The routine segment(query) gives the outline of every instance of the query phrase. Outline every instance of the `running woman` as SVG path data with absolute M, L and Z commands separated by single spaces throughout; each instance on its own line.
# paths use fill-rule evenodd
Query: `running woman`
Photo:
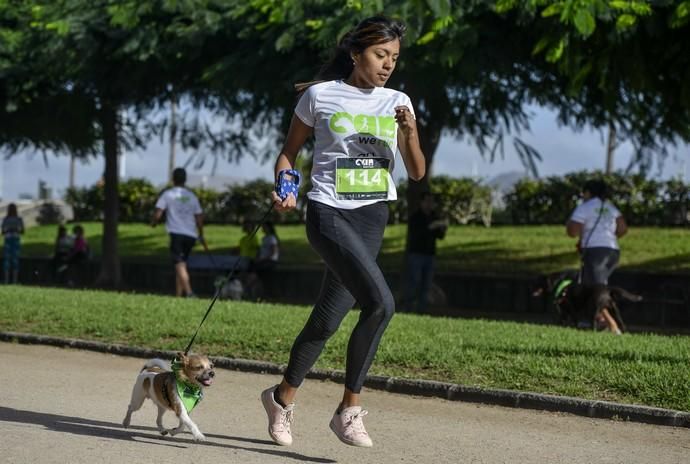
M 275 165 L 276 180 L 281 178 L 281 172 L 294 169 L 296 158 L 305 141 L 313 135 L 315 140 L 311 179 L 313 187 L 308 195 L 306 232 L 310 244 L 327 265 L 320 294 L 309 318 L 293 345 L 288 366 L 281 383 L 262 392 L 261 399 L 267 413 L 271 438 L 280 445 L 290 445 L 293 441 L 291 429 L 296 392 L 327 342 L 356 301 L 361 309 L 359 319 L 350 337 L 347 354 L 344 395 L 330 422 L 330 427 L 340 440 L 348 445 L 368 447 L 373 445 L 361 419 L 368 413 L 361 408 L 360 396 L 362 387 L 383 333 L 394 313 L 394 298 L 376 261 L 388 217 L 387 202 L 398 199 L 392 174 L 396 151 L 400 152 L 409 177 L 417 181 L 425 175 L 425 158 L 421 150 L 411 100 L 404 93 L 384 87 L 395 68 L 405 27 L 402 23 L 378 15 L 364 20 L 340 40 L 332 60 L 323 67 L 316 81 L 296 86 L 297 90 L 303 92 L 297 104 L 286 139 Z M 283 199 L 274 191 L 273 198 L 276 209 L 283 212 L 296 208 L 296 197 L 290 193 Z

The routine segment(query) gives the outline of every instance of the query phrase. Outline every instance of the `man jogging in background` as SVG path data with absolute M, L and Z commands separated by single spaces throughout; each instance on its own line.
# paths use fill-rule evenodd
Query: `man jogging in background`
M 208 250 L 203 234 L 203 221 L 202 210 L 198 199 L 195 194 L 184 186 L 186 181 L 186 171 L 182 168 L 176 168 L 173 172 L 173 187 L 164 191 L 156 202 L 156 208 L 151 223 L 153 228 L 160 222 L 164 211 L 166 215 L 166 228 L 170 236 L 170 252 L 175 268 L 176 290 L 176 296 L 183 296 L 190 297 L 194 296 L 191 285 L 186 263 L 191 250 L 198 238 L 205 250 Z

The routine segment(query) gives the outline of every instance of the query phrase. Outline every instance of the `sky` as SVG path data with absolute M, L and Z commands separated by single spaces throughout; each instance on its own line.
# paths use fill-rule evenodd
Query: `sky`
M 587 131 L 576 133 L 569 129 L 558 127 L 554 114 L 544 109 L 536 108 L 531 123 L 531 132 L 521 134 L 521 138 L 540 152 L 543 160 L 538 166 L 540 176 L 560 175 L 579 170 L 603 170 L 605 165 L 605 142 L 599 132 Z M 53 198 L 60 198 L 68 186 L 69 178 L 69 157 L 49 155 L 46 163 L 41 153 L 21 153 L 9 159 L 0 159 L 0 198 L 5 201 L 12 201 L 24 197 L 38 197 L 38 181 L 44 181 L 51 190 Z M 509 139 L 505 143 L 505 158 L 498 156 L 493 162 L 483 159 L 477 148 L 466 142 L 445 136 L 437 148 L 431 175 L 444 174 L 456 177 L 470 176 L 481 179 L 488 180 L 502 173 L 525 171 Z M 156 186 L 164 186 L 167 176 L 169 147 L 155 139 L 145 150 L 126 153 L 120 167 L 120 177 L 145 177 Z M 246 156 L 238 164 L 220 161 L 216 170 L 216 175 L 250 180 L 258 178 L 272 180 L 272 161 L 262 164 Z M 650 175 L 663 179 L 679 177 L 690 183 L 690 146 L 683 145 L 672 151 L 662 168 L 655 167 Z M 92 186 L 103 173 L 103 158 L 99 157 L 87 163 L 77 161 L 75 180 L 76 186 Z M 614 169 L 626 169 L 631 156 L 632 148 L 630 144 L 622 144 L 615 152 Z M 188 169 L 189 175 L 210 176 L 212 171 L 211 163 L 207 163 L 201 170 Z M 399 159 L 392 177 L 397 181 L 405 177 L 403 164 Z M 177 147 L 176 163 L 181 166 L 192 154 L 182 152 L 181 148 Z

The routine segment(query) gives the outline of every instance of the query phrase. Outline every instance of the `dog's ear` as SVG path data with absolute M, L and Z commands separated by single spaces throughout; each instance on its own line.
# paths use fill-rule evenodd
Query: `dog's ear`
M 187 360 L 187 356 L 185 353 L 181 352 L 177 352 L 176 358 L 183 364 L 186 364 Z

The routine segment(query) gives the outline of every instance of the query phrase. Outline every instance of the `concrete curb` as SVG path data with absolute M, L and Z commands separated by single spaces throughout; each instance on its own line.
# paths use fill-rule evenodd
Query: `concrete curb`
M 376 376 L 368 376 L 364 386 L 368 388 L 383 390 L 393 393 L 443 398 L 449 400 L 481 403 L 511 407 L 562 412 L 593 418 L 611 419 L 690 428 L 690 412 L 577 398 L 500 389 L 488 389 L 435 381 L 405 379 L 392 377 Z M 0 341 L 28 344 L 38 344 L 79 349 L 133 357 L 148 358 L 157 357 L 170 359 L 175 356 L 176 351 L 165 351 L 85 340 L 69 339 L 39 335 L 0 331 Z M 221 357 L 212 357 L 215 365 L 226 369 L 256 373 L 283 374 L 285 367 L 273 363 Z M 324 370 L 314 369 L 308 374 L 308 378 L 334 381 L 338 383 L 344 383 L 344 372 L 336 370 Z

